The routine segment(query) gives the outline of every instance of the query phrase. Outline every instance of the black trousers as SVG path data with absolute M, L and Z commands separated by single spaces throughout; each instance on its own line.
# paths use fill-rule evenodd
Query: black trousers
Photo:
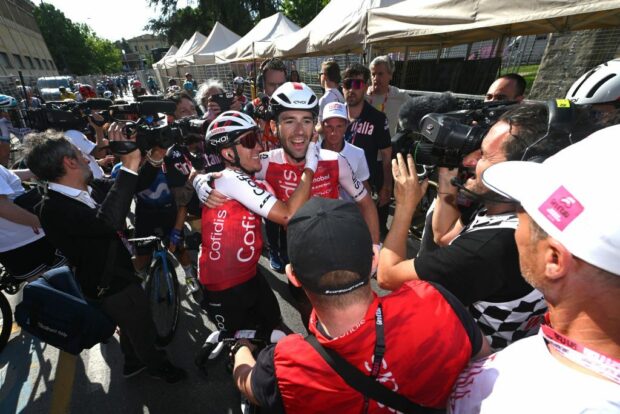
M 120 329 L 120 346 L 125 358 L 125 364 L 132 365 L 143 363 L 151 370 L 155 371 L 162 367 L 167 358 L 165 352 L 155 349 L 156 332 L 145 291 L 139 284 L 133 283 L 119 292 L 106 297 L 102 301 L 102 310 L 116 322 Z

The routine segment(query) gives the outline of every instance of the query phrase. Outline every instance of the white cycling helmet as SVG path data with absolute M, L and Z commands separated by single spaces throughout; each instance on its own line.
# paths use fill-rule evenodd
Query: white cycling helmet
M 239 76 L 238 76 L 233 79 L 233 84 L 236 85 L 243 85 L 245 81 L 243 77 Z
M 274 117 L 277 117 L 282 112 L 288 110 L 305 110 L 310 112 L 317 117 L 319 108 L 318 104 L 318 100 L 312 89 L 303 83 L 293 82 L 287 82 L 282 85 L 272 94 L 270 102 L 270 110 Z
M 577 104 L 597 104 L 617 101 L 620 97 L 620 59 L 614 59 L 600 65 L 592 69 L 583 75 L 571 86 L 566 97 Z
M 236 111 L 225 111 L 212 121 L 207 130 L 205 139 L 208 146 L 212 149 L 219 152 L 220 149 L 233 146 L 236 139 L 243 134 L 251 130 L 257 130 L 257 124 L 251 117 L 244 113 Z
M 11 96 L 0 94 L 0 108 L 4 109 L 8 109 L 17 107 L 18 103 L 16 99 Z
M 107 90 L 103 93 L 103 97 L 107 99 L 112 99 L 113 95 L 113 93 L 111 91 Z

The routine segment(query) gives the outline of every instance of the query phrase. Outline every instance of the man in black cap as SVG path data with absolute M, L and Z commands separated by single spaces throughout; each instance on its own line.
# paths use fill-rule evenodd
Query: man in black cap
M 314 197 L 302 206 L 289 222 L 287 235 L 290 263 L 285 270 L 292 284 L 304 288 L 313 306 L 309 329 L 323 347 L 332 350 L 365 375 L 371 374 L 381 385 L 400 394 L 409 400 L 428 407 L 443 408 L 456 378 L 472 356 L 488 353 L 488 345 L 473 320 L 459 302 L 443 288 L 421 281 L 406 284 L 398 291 L 380 298 L 372 291 L 369 281 L 371 272 L 377 261 L 372 252 L 372 241 L 368 228 L 357 207 L 344 201 Z M 239 341 L 231 351 L 235 361 L 233 374 L 236 384 L 249 400 L 275 413 L 361 412 L 367 402 L 370 413 L 378 410 L 378 402 L 366 398 L 345 382 L 300 334 L 293 334 L 286 337 L 275 345 L 264 349 L 254 361 L 248 341 Z

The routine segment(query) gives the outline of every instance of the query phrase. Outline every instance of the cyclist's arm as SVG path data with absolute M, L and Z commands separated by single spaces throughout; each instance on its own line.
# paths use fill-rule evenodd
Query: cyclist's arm
M 355 200 L 368 227 L 374 244 L 380 243 L 379 221 L 376 207 L 365 187 L 364 184 L 357 179 L 350 165 L 346 159 L 340 155 L 338 156 L 339 170 L 339 183 L 350 196 Z
M 34 228 L 40 228 L 41 225 L 37 216 L 15 204 L 5 195 L 0 195 L 0 217 L 15 223 Z
M 253 212 L 274 222 L 284 225 L 310 196 L 313 173 L 310 169 L 305 169 L 302 175 L 300 183 L 287 202 L 283 202 L 277 199 L 272 193 L 267 190 L 260 188 L 248 175 L 241 172 L 229 170 L 219 179 L 215 180 L 215 188 L 223 195 L 237 201 Z

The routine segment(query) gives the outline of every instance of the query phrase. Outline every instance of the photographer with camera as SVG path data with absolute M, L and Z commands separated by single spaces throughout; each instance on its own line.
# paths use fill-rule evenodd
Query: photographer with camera
M 509 160 L 551 155 L 570 143 L 568 134 L 553 134 L 545 139 L 549 129 L 549 112 L 545 104 L 521 104 L 505 112 L 484 136 L 478 149 L 463 144 L 457 158 L 462 158 L 462 165 L 469 169 L 470 175 L 464 184 L 458 183 L 456 170 L 440 168 L 438 195 L 433 221 L 436 241 L 446 229 L 459 228 L 458 235 L 449 245 L 411 260 L 406 260 L 406 244 L 407 234 L 413 213 L 422 195 L 418 178 L 408 179 L 395 175 L 396 188 L 396 208 L 392 225 L 384 244 L 379 263 L 378 280 L 381 287 L 393 290 L 398 289 L 407 280 L 421 279 L 441 283 L 467 306 L 495 350 L 502 349 L 512 342 L 535 333 L 538 329 L 546 308 L 542 295 L 523 280 L 520 272 L 514 234 L 517 223 L 514 204 L 494 195 L 481 181 L 482 174 L 489 166 Z M 465 226 L 459 222 L 460 213 L 456 205 L 458 190 L 483 204 L 472 221 Z M 436 136 L 452 133 L 446 128 L 458 128 L 451 122 L 434 124 Z M 471 132 L 478 128 L 458 124 Z
M 120 328 L 120 341 L 125 360 L 123 375 L 130 378 L 147 369 L 152 377 L 163 379 L 170 384 L 186 378 L 186 373 L 170 363 L 164 352 L 155 349 L 156 333 L 146 295 L 135 272 L 131 259 L 131 254 L 122 233 L 134 193 L 150 184 L 157 173 L 157 164 L 162 162 L 165 149 L 152 148 L 147 162 L 140 167 L 141 155 L 135 146 L 134 137 L 127 138 L 121 124 L 113 123 L 109 131 L 111 143 L 130 148 L 120 157 L 123 165 L 116 180 L 92 180 L 92 175 L 86 161 L 77 149 L 60 133 L 51 130 L 41 133 L 29 135 L 25 141 L 27 163 L 30 169 L 39 179 L 47 181 L 49 189 L 40 214 L 41 224 L 52 244 L 61 250 L 75 268 L 75 277 L 85 297 L 101 304 L 101 308 Z
M 200 103 L 200 108 L 204 113 L 203 118 L 209 122 L 216 118 L 221 113 L 230 110 L 240 111 L 242 106 L 237 96 L 231 93 L 226 92 L 221 81 L 214 79 L 209 79 L 198 88 L 197 96 Z

